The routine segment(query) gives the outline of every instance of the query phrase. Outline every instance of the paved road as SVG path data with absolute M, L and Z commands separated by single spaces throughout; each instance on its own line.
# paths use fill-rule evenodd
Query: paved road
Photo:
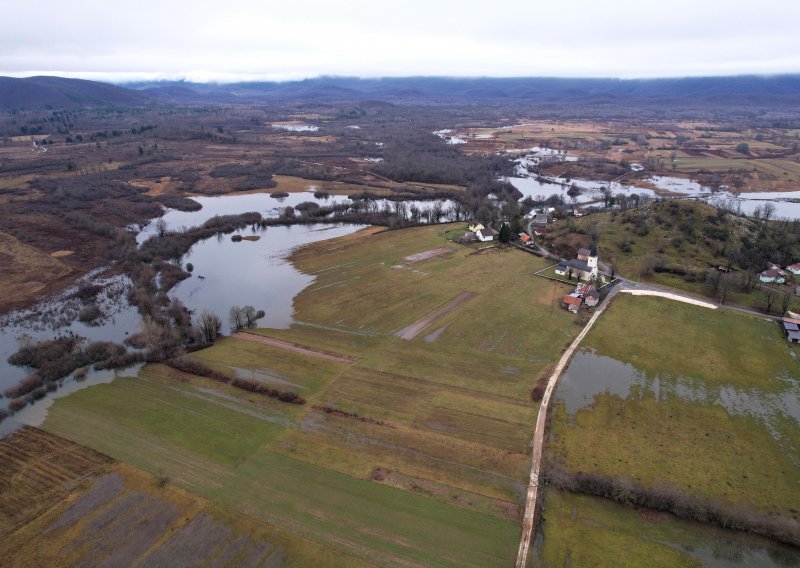
M 674 288 L 650 283 L 644 283 L 622 278 L 622 287 L 631 289 L 650 290 L 669 293 L 690 299 L 710 303 L 716 303 L 719 308 L 725 309 L 759 317 L 775 320 L 781 320 L 781 316 L 768 315 L 758 311 L 727 304 L 722 304 L 706 297 L 690 294 Z

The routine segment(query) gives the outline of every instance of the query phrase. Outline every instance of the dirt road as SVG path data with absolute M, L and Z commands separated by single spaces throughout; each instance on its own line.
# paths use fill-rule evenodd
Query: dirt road
M 241 331 L 234 334 L 236 338 L 248 341 L 256 342 L 296 353 L 340 363 L 349 364 L 355 362 L 356 358 L 340 354 L 336 354 L 304 347 L 296 344 L 251 333 Z
M 395 335 L 405 340 L 412 340 L 426 328 L 469 301 L 478 294 L 474 292 L 462 292 L 447 304 L 437 309 L 400 330 Z
M 526 499 L 521 538 L 517 557 L 516 568 L 525 568 L 532 538 L 538 493 L 545 424 L 551 398 L 560 377 L 570 360 L 574 352 L 619 290 L 614 289 L 604 301 L 601 308 L 597 310 L 584 328 L 568 347 L 551 374 L 539 409 L 532 445 L 533 450 L 531 470 L 527 495 Z

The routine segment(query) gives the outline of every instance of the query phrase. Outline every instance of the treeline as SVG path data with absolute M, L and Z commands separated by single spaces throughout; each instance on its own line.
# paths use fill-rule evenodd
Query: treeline
M 760 512 L 747 505 L 738 505 L 694 495 L 678 487 L 660 481 L 649 487 L 637 483 L 627 477 L 613 477 L 597 473 L 573 472 L 546 458 L 543 464 L 544 479 L 551 485 L 563 490 L 606 498 L 622 504 L 670 513 L 680 518 L 717 525 L 724 528 L 747 532 L 795 546 L 800 546 L 800 522 L 790 517 Z
M 121 356 L 126 351 L 123 346 L 111 342 L 99 341 L 86 344 L 84 338 L 74 335 L 65 335 L 54 339 L 36 343 L 25 339 L 19 349 L 7 359 L 11 365 L 33 367 L 35 371 L 4 391 L 3 396 L 13 399 L 8 407 L 14 412 L 44 397 L 47 392 L 55 391 L 58 387 L 58 381 L 78 370 L 87 368 L 93 364 Z
M 245 227 L 259 224 L 262 220 L 261 214 L 256 212 L 249 212 L 236 215 L 215 216 L 208 220 L 200 226 L 192 228 L 182 232 L 169 232 L 152 237 L 143 243 L 139 249 L 139 260 L 148 263 L 158 260 L 176 259 L 182 257 L 196 243 L 220 233 L 226 234 Z
M 256 380 L 240 378 L 218 370 L 200 361 L 187 357 L 179 357 L 165 360 L 164 364 L 183 372 L 212 379 L 232 386 L 239 389 L 277 399 L 283 402 L 301 405 L 305 405 L 307 400 L 292 391 L 285 391 L 273 388 Z

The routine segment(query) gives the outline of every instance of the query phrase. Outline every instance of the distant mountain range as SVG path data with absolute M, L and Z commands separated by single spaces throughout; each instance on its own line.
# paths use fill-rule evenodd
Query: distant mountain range
M 128 106 L 138 106 L 153 102 L 149 97 L 138 91 L 106 83 L 76 79 L 47 76 L 38 76 L 25 78 L 0 77 L 0 109 L 43 108 L 66 109 L 89 107 Z
M 480 78 L 408 77 L 366 79 L 346 77 L 326 77 L 286 82 L 198 83 L 180 81 L 137 82 L 118 85 L 58 77 L 0 78 L 0 108 L 65 108 L 115 106 L 138 106 L 163 103 L 187 104 L 194 103 L 247 103 L 271 101 L 319 101 L 370 100 L 390 102 L 435 103 L 499 103 L 508 102 L 581 104 L 636 104 L 673 106 L 698 105 L 720 105 L 800 107 L 800 75 L 781 75 L 664 79 Z

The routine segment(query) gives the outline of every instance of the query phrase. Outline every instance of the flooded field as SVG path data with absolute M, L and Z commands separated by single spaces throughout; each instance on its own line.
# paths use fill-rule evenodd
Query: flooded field
M 504 178 L 523 194 L 521 199 L 529 197 L 540 201 L 552 196 L 559 196 L 568 204 L 581 204 L 602 203 L 604 189 L 615 196 L 619 194 L 629 196 L 636 195 L 649 198 L 670 197 L 691 197 L 705 200 L 714 206 L 723 207 L 743 215 L 762 215 L 767 205 L 771 210 L 771 218 L 800 219 L 800 191 L 768 192 L 732 192 L 728 190 L 715 190 L 688 179 L 672 176 L 653 176 L 645 180 L 647 185 L 656 187 L 658 191 L 639 182 L 611 181 L 542 176 L 530 172 L 544 157 L 561 161 L 571 161 L 577 158 L 546 148 L 532 148 L 529 153 L 516 159 L 515 176 Z M 566 193 L 574 184 L 582 192 L 573 198 Z
M 598 355 L 592 348 L 584 348 L 576 354 L 559 382 L 555 400 L 564 404 L 568 417 L 574 417 L 579 410 L 591 408 L 600 395 L 609 395 L 626 400 L 637 400 L 652 399 L 660 403 L 678 401 L 693 404 L 722 406 L 729 415 L 756 419 L 765 424 L 778 442 L 783 441 L 780 424 L 787 417 L 793 418 L 800 427 L 800 380 L 783 371 L 777 378 L 785 387 L 777 392 L 765 391 L 752 388 L 739 388 L 733 385 L 711 385 L 698 378 L 676 375 L 665 372 L 651 373 L 610 357 Z

